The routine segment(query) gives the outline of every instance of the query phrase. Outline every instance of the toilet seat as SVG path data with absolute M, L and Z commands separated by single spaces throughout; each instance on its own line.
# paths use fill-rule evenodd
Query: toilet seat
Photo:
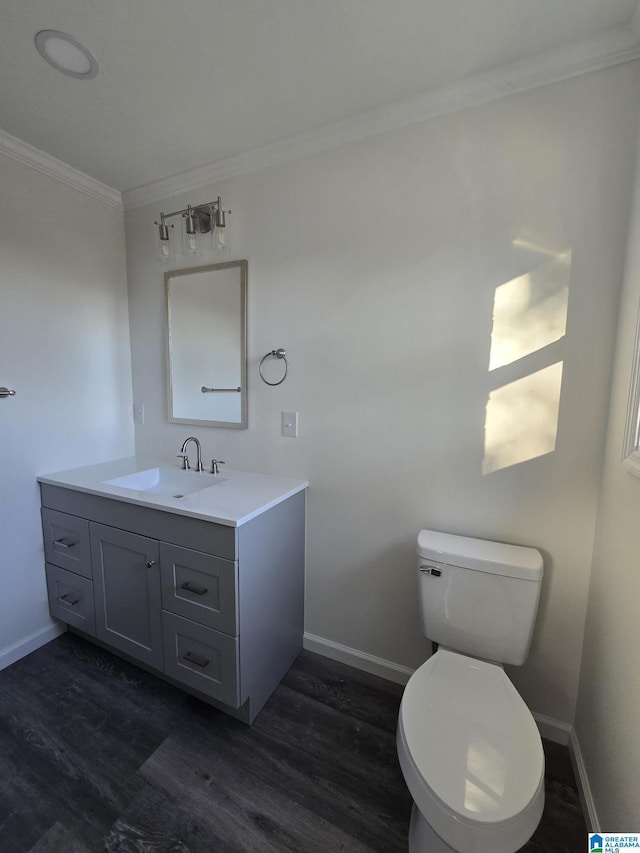
M 526 705 L 500 666 L 446 650 L 440 650 L 412 675 L 405 689 L 400 710 L 397 735 L 398 753 L 402 770 L 415 804 L 434 831 L 455 850 L 465 853 L 513 853 L 527 842 L 537 827 L 544 804 L 544 755 L 538 729 Z

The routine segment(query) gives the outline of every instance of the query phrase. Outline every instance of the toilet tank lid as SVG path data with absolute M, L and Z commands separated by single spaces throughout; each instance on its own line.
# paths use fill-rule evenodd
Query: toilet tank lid
M 419 532 L 417 540 L 417 553 L 419 557 L 441 563 L 511 577 L 540 581 L 543 573 L 543 561 L 540 552 L 534 548 L 514 545 L 450 534 L 424 529 Z

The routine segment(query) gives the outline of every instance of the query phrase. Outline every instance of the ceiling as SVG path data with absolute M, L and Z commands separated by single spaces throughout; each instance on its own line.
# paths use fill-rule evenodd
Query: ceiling
M 638 38 L 636 0 L 331 0 L 27 0 L 2 0 L 0 11 L 0 128 L 119 191 L 127 191 L 194 168 L 212 164 L 314 133 L 355 116 L 368 115 L 490 72 L 543 55 L 551 62 L 588 44 L 592 55 Z M 34 35 L 41 29 L 63 30 L 85 45 L 97 58 L 100 73 L 92 80 L 65 77 L 43 61 L 34 48 Z

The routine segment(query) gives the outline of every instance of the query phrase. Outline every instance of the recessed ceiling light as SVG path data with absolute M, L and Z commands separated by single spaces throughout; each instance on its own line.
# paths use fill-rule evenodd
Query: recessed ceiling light
M 61 72 L 69 76 L 85 79 L 94 78 L 98 72 L 97 62 L 90 52 L 74 38 L 67 34 L 56 30 L 42 30 L 35 35 L 35 44 L 39 53 L 48 63 Z

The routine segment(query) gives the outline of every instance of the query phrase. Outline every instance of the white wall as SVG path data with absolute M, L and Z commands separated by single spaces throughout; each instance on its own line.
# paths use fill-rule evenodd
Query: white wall
M 7 665 L 51 636 L 56 625 L 48 615 L 39 506 L 38 474 L 133 454 L 132 402 L 123 217 L 122 212 L 0 154 L 0 185 L 3 191 L 0 212 L 0 384 L 16 389 L 16 397 L 0 400 L 0 570 L 2 581 L 0 608 L 0 667 Z
M 624 431 L 636 326 L 640 301 L 640 163 L 635 184 L 635 203 L 630 222 L 626 273 L 618 327 L 616 362 L 613 377 L 609 426 L 590 587 L 576 724 L 576 730 L 593 798 L 591 805 L 596 826 L 602 831 L 638 825 L 640 794 L 640 621 L 639 617 L 640 575 L 638 568 L 640 549 L 640 480 L 630 474 L 622 463 Z
M 239 468 L 309 477 L 306 631 L 312 634 L 407 667 L 417 666 L 429 651 L 418 625 L 414 552 L 416 532 L 423 527 L 537 546 L 544 552 L 546 571 L 539 619 L 529 662 L 513 677 L 533 710 L 564 722 L 573 720 L 579 670 L 633 158 L 638 67 L 628 64 L 447 116 L 130 211 L 126 216 L 134 398 L 146 406 L 146 423 L 136 430 L 137 449 L 173 460 L 187 434 L 199 435 L 205 452 Z M 249 259 L 249 431 L 241 432 L 167 424 L 163 276 L 154 256 L 152 222 L 160 211 L 208 201 L 219 193 L 234 212 L 229 219 L 230 257 Z M 497 372 L 488 372 L 495 288 L 548 262 L 552 252 L 571 249 L 568 325 L 561 340 Z M 559 360 L 564 365 L 555 452 L 483 475 L 485 408 L 491 390 Z M 288 350 L 290 374 L 284 385 L 271 389 L 259 381 L 256 364 L 264 353 L 281 345 Z M 300 411 L 300 438 L 280 437 L 282 409 Z

